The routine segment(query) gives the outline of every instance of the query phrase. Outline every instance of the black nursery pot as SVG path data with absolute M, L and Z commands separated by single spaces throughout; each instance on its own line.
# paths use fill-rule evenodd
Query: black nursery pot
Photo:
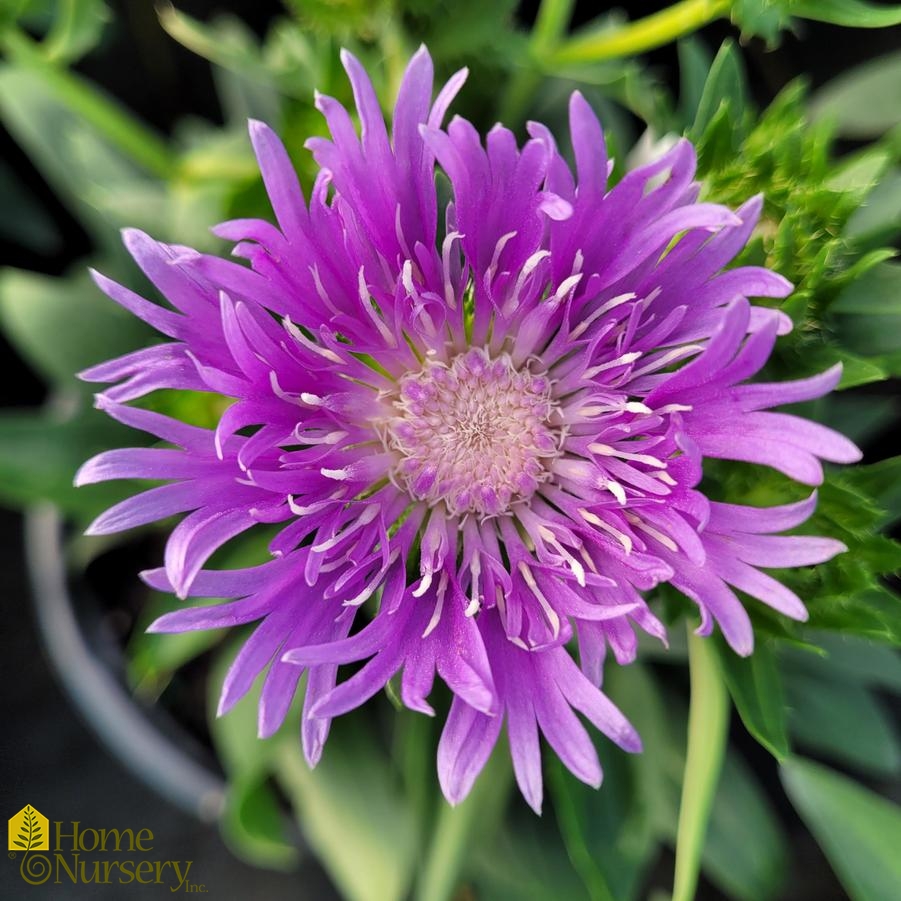
M 160 707 L 141 704 L 127 689 L 122 645 L 110 628 L 98 628 L 99 600 L 67 569 L 63 518 L 55 507 L 46 503 L 33 508 L 26 513 L 26 557 L 40 642 L 60 684 L 87 725 L 111 754 L 139 780 L 181 810 L 205 822 L 215 821 L 223 809 L 226 787 L 223 778 L 204 757 L 202 745 Z

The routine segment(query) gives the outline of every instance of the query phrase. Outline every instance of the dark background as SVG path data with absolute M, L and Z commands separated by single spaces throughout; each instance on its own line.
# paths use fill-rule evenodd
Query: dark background
M 335 896 L 317 863 L 307 857 L 297 873 L 283 874 L 254 869 L 235 859 L 224 847 L 216 829 L 179 811 L 136 780 L 100 746 L 57 685 L 37 637 L 24 561 L 21 516 L 0 510 L 0 592 L 4 601 L 0 655 L 0 710 L 2 714 L 0 810 L 14 812 L 23 798 L 52 818 L 79 819 L 86 825 L 150 827 L 156 838 L 153 857 L 194 861 L 191 876 L 217 898 L 326 898 Z M 76 67 L 165 134 L 185 113 L 222 121 L 207 63 L 176 44 L 160 29 L 152 2 L 110 2 L 115 18 L 100 49 Z M 805 73 L 814 85 L 824 83 L 847 67 L 901 47 L 901 29 L 858 31 L 804 22 L 797 36 L 785 35 L 779 50 L 768 52 L 756 39 L 744 47 L 753 90 L 762 105 L 790 80 Z M 11 243 L 0 244 L 0 263 L 57 275 L 90 251 L 88 239 L 6 132 L 0 128 L 0 151 L 58 224 L 64 237 L 64 247 L 52 258 L 41 257 Z M 845 898 L 817 847 L 785 803 L 779 808 L 793 834 L 794 877 L 783 898 L 793 901 Z M 0 335 L 0 406 L 33 406 L 44 401 L 44 388 Z M 203 20 L 218 10 L 233 12 L 261 34 L 283 7 L 272 0 L 179 0 L 178 8 Z M 119 887 L 51 886 L 25 889 L 12 860 L 0 867 L 0 896 L 69 898 L 122 897 Z M 778 785 L 773 762 L 747 740 L 742 748 L 773 787 Z M 673 47 L 649 55 L 662 78 L 674 82 L 677 68 Z M 700 33 L 713 52 L 733 28 L 719 21 Z M 632 19 L 661 8 L 658 2 L 620 2 Z M 655 884 L 668 885 L 673 861 L 661 859 Z M 597 3 L 579 3 L 575 21 L 584 21 L 597 13 Z M 704 884 L 698 897 L 715 900 L 723 896 Z M 519 17 L 527 23 L 534 14 L 534 4 L 524 4 Z M 130 890 L 159 894 L 161 886 Z

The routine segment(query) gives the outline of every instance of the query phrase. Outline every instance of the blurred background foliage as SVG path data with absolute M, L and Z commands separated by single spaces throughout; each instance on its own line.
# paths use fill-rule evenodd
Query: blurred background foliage
M 895 380 L 901 368 L 901 107 L 901 6 L 857 0 L 682 0 L 669 7 L 639 2 L 597 15 L 593 4 L 556 0 L 524 5 L 508 0 L 288 0 L 274 4 L 136 4 L 83 0 L 6 0 L 0 4 L 0 122 L 17 149 L 0 166 L 4 203 L 0 235 L 11 249 L 0 277 L 0 326 L 10 348 L 48 389 L 41 408 L 0 410 L 0 501 L 16 508 L 51 500 L 73 525 L 66 545 L 74 582 L 113 608 L 136 593 L 133 576 L 114 582 L 85 578 L 123 549 L 78 537 L 80 528 L 134 485 L 71 487 L 73 471 L 92 452 L 143 440 L 92 409 L 90 391 L 73 372 L 160 338 L 99 294 L 87 274 L 89 265 L 142 293 L 149 291 L 122 248 L 118 229 L 137 226 L 166 241 L 227 253 L 208 228 L 226 218 L 271 214 L 246 136 L 247 117 L 264 119 L 281 133 L 307 190 L 316 170 L 302 143 L 324 127 L 312 103 L 315 89 L 351 103 L 337 54 L 343 45 L 362 57 L 388 114 L 407 58 L 421 41 L 429 45 L 440 78 L 468 65 L 471 78 L 454 109 L 484 129 L 499 119 L 521 131 L 528 117 L 545 121 L 566 149 L 566 95 L 579 87 L 603 117 L 617 177 L 679 134 L 696 142 L 705 197 L 735 206 L 759 191 L 765 197 L 765 215 L 742 259 L 777 269 L 797 286 L 782 308 L 796 326 L 779 344 L 767 375 L 798 378 L 843 362 L 841 391 L 805 409 L 866 447 L 867 465 L 829 473 L 808 531 L 838 536 L 851 551 L 824 566 L 779 575 L 810 604 L 811 621 L 800 627 L 751 602 L 759 644 L 751 659 L 738 659 L 718 640 L 709 662 L 735 711 L 712 809 L 679 812 L 686 761 L 688 675 L 682 625 L 692 614 L 676 596 L 660 597 L 674 639 L 668 652 L 648 645 L 635 666 L 609 671 L 606 688 L 644 736 L 645 753 L 633 758 L 599 742 L 607 779 L 599 793 L 582 786 L 551 756 L 546 761 L 549 810 L 536 820 L 513 794 L 506 750 L 495 755 L 469 799 L 453 810 L 440 799 L 434 774 L 436 724 L 397 707 L 391 697 L 337 724 L 321 766 L 311 774 L 300 756 L 296 719 L 265 743 L 255 739 L 255 697 L 247 696 L 229 716 L 191 727 L 212 743 L 230 784 L 220 827 L 234 852 L 262 867 L 292 868 L 301 854 L 288 811 L 341 894 L 352 901 L 463 898 L 645 898 L 671 884 L 672 848 L 684 872 L 703 870 L 700 897 L 757 901 L 830 897 L 809 867 L 819 860 L 799 834 L 802 820 L 854 901 L 897 898 L 901 881 L 901 811 L 897 804 L 901 769 L 896 700 L 901 690 L 901 606 L 890 582 L 901 566 L 899 546 L 889 536 L 901 508 L 901 465 L 891 444 L 899 423 Z M 212 700 L 237 646 L 219 633 L 146 635 L 142 627 L 177 602 L 143 589 L 128 607 L 123 673 L 138 703 L 182 706 L 186 680 L 206 679 Z M 117 58 L 124 87 L 150 78 L 184 95 L 177 119 L 150 124 L 119 98 L 117 77 L 93 78 L 95 61 L 115 52 L 123 30 L 133 33 L 142 59 Z M 749 467 L 711 465 L 705 475 L 711 492 L 758 505 L 802 497 L 787 479 Z M 216 422 L 223 403 L 213 396 L 160 393 L 146 403 L 201 426 Z M 840 27 L 875 30 L 872 44 L 886 53 L 831 77 L 848 53 Z M 236 545 L 222 565 L 244 565 L 266 553 L 265 534 Z M 176 42 L 196 56 L 177 76 L 165 63 Z M 721 755 L 714 747 L 700 764 L 717 774 Z M 690 880 L 673 897 L 692 898 Z

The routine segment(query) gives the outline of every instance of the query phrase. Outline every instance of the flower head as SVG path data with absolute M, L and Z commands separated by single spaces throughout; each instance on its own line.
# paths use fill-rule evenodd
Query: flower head
M 101 290 L 172 339 L 86 371 L 86 379 L 114 383 L 97 401 L 110 415 L 171 445 L 105 452 L 83 466 L 79 483 L 134 477 L 167 481 L 110 509 L 91 526 L 99 534 L 187 513 L 168 538 L 164 568 L 143 574 L 150 585 L 185 596 L 236 598 L 218 606 L 189 607 L 158 619 L 155 632 L 259 623 L 225 678 L 219 710 L 227 711 L 265 669 L 258 728 L 263 737 L 280 727 L 304 669 L 308 671 L 301 740 L 311 765 L 320 757 L 331 718 L 363 704 L 399 672 L 403 704 L 426 714 L 436 672 L 454 694 L 437 755 L 442 789 L 454 803 L 466 795 L 506 723 L 518 784 L 534 809 L 542 803 L 539 731 L 579 779 L 599 785 L 601 773 L 595 749 L 575 711 L 628 751 L 641 747 L 635 731 L 598 687 L 606 647 L 624 664 L 635 657 L 635 627 L 663 640 L 665 632 L 642 594 L 667 581 L 699 604 L 704 634 L 717 623 L 737 653 L 752 652 L 753 629 L 735 588 L 798 620 L 806 616 L 801 600 L 757 567 L 806 565 L 827 559 L 843 548 L 830 539 L 780 536 L 810 515 L 816 500 L 766 510 L 710 502 L 698 489 L 704 457 L 750 461 L 814 486 L 822 480 L 820 460 L 855 461 L 859 451 L 834 431 L 769 407 L 818 397 L 836 386 L 839 370 L 784 384 L 745 383 L 764 365 L 788 318 L 746 298 L 787 296 L 792 287 L 776 273 L 755 267 L 724 269 L 746 243 L 761 209 L 756 197 L 736 212 L 697 200 L 694 150 L 686 140 L 611 187 L 600 123 L 579 93 L 569 103 L 574 172 L 545 128 L 534 123 L 523 147 L 500 125 L 483 140 L 467 120 L 441 122 L 466 73 L 455 75 L 432 102 L 432 64 L 424 48 L 408 64 L 389 136 L 371 84 L 356 59 L 344 54 L 362 126 L 359 138 L 347 110 L 330 97 L 316 97 L 333 138 L 307 142 L 321 169 L 307 203 L 283 145 L 265 125 L 251 122 L 251 137 L 278 224 L 255 219 L 226 222 L 215 229 L 250 266 L 125 232 L 125 243 L 144 272 L 175 309 L 164 308 L 97 274 Z M 233 399 L 213 432 L 126 403 L 159 388 L 215 392 Z M 216 548 L 258 523 L 279 524 L 269 563 L 235 572 L 203 568 Z M 453 201 L 439 211 L 435 182 L 436 164 L 452 182 Z M 338 665 L 366 660 L 354 675 L 338 683 Z M 567 646 L 578 639 L 578 666 Z

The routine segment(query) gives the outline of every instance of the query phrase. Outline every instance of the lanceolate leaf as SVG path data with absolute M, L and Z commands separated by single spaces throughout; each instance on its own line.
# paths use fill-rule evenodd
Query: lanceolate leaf
M 890 717 L 878 699 L 866 687 L 846 681 L 838 681 L 798 674 L 787 679 L 787 694 L 791 709 L 790 725 L 793 736 L 801 746 L 842 764 L 860 769 L 875 775 L 892 776 L 901 772 L 901 744 Z
M 86 391 L 93 390 L 76 379 L 77 372 L 108 357 L 126 353 L 146 344 L 153 334 L 149 328 L 100 293 L 84 268 L 70 276 L 54 278 L 22 270 L 7 269 L 0 276 L 0 324 L 8 338 L 27 361 L 47 380 L 70 389 L 81 387 Z
M 782 765 L 782 781 L 794 805 L 813 833 L 853 901 L 886 901 L 896 897 L 901 880 L 901 856 L 898 852 L 898 842 L 901 835 L 901 808 L 829 769 L 802 759 L 794 759 Z
M 890 5 L 873 3 L 862 0 L 791 0 L 788 7 L 794 15 L 801 17 L 837 25 L 859 28 L 881 28 L 901 24 L 901 5 L 894 4 Z
M 711 66 L 709 74 L 698 102 L 696 116 L 688 135 L 694 140 L 699 140 L 716 115 L 721 106 L 727 105 L 734 122 L 740 118 L 747 105 L 747 92 L 744 68 L 739 52 L 731 41 L 725 41 Z
M 724 675 L 732 698 L 745 726 L 752 735 L 778 759 L 784 758 L 790 752 L 786 729 L 786 711 L 781 680 L 771 645 L 764 640 L 758 640 L 753 654 L 745 658 L 739 657 L 720 641 L 718 645 Z

